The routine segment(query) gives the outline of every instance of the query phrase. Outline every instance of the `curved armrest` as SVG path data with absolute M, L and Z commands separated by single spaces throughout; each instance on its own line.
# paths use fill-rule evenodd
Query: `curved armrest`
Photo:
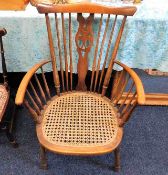
M 134 80 L 137 92 L 137 100 L 138 104 L 143 105 L 145 104 L 145 94 L 142 82 L 141 81 L 137 74 L 130 68 L 124 64 L 118 61 L 114 61 L 114 62 L 122 67 L 129 73 L 133 80 Z
M 37 70 L 44 65 L 50 62 L 50 60 L 43 60 L 45 61 L 41 61 L 41 62 L 34 65 L 26 74 L 23 78 L 21 82 L 17 91 L 16 97 L 15 100 L 15 104 L 17 105 L 21 105 L 23 102 L 26 90 L 29 83 L 32 77 Z

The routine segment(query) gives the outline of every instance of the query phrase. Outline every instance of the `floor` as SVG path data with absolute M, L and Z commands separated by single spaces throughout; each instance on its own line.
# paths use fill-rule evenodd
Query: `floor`
M 114 173 L 111 169 L 114 160 L 113 153 L 101 156 L 82 157 L 78 156 L 66 156 L 50 153 L 47 154 L 49 167 L 48 170 L 43 170 L 39 169 L 39 147 L 35 131 L 35 127 L 30 116 L 24 108 L 19 110 L 17 114 L 17 123 L 15 133 L 17 140 L 19 143 L 19 148 L 16 149 L 12 148 L 8 141 L 3 133 L 0 133 L 0 174 L 7 175 L 72 175 L 109 175 L 113 174 L 130 175 L 168 175 L 168 107 L 156 106 L 158 107 L 148 106 L 138 106 L 134 112 L 131 119 L 125 127 L 125 132 L 122 144 L 121 145 L 121 162 L 122 168 L 120 173 Z M 145 87 L 145 92 L 156 92 L 156 91 L 168 93 L 168 77 L 152 77 L 143 72 L 138 70 L 138 73 L 141 77 Z M 11 81 L 15 81 L 12 77 Z

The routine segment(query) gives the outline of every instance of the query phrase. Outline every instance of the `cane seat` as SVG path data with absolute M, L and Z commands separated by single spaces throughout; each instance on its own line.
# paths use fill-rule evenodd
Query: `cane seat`
M 122 135 L 121 130 L 118 126 L 118 122 L 116 109 L 114 107 L 106 97 L 102 97 L 98 94 L 87 92 L 74 92 L 72 93 L 65 93 L 59 97 L 55 97 L 48 105 L 45 110 L 43 114 L 43 120 L 40 128 L 42 135 L 40 135 L 39 139 L 42 144 L 45 144 L 41 141 L 41 137 L 47 142 L 48 142 L 50 146 L 48 149 L 53 145 L 56 145 L 61 148 L 64 147 L 64 151 L 71 153 L 72 154 L 76 154 L 76 150 L 72 150 L 72 147 L 83 147 L 79 154 L 86 154 L 86 151 L 89 155 L 89 147 L 92 151 L 96 147 L 106 147 L 107 145 L 110 147 L 102 151 L 110 151 L 109 148 L 113 150 L 120 142 L 115 140 L 121 140 Z M 96 154 L 103 152 L 99 149 L 94 152 Z M 59 152 L 57 149 L 54 151 Z M 93 152 L 90 153 L 93 154 Z
M 5 86 L 4 85 L 0 85 L 0 122 L 2 118 L 6 109 L 7 103 L 8 103 L 9 95 L 8 91 L 7 91 Z

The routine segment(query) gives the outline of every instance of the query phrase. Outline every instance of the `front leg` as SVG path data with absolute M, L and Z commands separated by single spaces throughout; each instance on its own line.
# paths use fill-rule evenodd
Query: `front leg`
M 46 150 L 41 144 L 40 146 L 40 168 L 44 170 L 47 170 L 47 161 L 46 154 Z
M 114 150 L 114 154 L 115 158 L 114 156 L 115 160 L 114 167 L 113 167 L 115 172 L 119 172 L 121 168 L 120 163 L 120 150 L 119 146 Z

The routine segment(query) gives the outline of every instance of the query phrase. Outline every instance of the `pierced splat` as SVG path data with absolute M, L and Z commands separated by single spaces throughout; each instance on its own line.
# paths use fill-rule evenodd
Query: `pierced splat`
M 77 19 L 79 23 L 79 26 L 78 31 L 76 35 L 75 40 L 77 48 L 77 51 L 79 55 L 78 66 L 77 64 L 78 78 L 78 83 L 76 88 L 77 90 L 81 90 L 83 91 L 87 90 L 86 83 L 85 85 L 85 80 L 88 69 L 88 53 L 89 53 L 91 48 L 93 44 L 93 34 L 92 25 L 94 17 L 94 15 L 92 14 L 87 18 L 86 19 L 81 15 L 83 14 L 78 14 Z

